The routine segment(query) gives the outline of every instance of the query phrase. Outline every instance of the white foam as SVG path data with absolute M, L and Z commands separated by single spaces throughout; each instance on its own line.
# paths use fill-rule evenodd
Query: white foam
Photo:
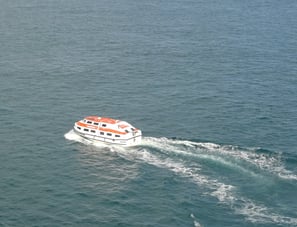
M 212 192 L 205 193 L 214 197 L 218 199 L 218 201 L 227 205 L 237 213 L 245 216 L 247 220 L 257 223 L 269 223 L 292 224 L 297 224 L 297 219 L 295 218 L 287 217 L 274 213 L 265 206 L 258 205 L 254 202 L 241 196 L 238 196 L 236 192 L 236 187 L 226 184 L 222 183 L 215 179 L 211 179 L 208 177 L 197 172 L 198 169 L 194 169 L 186 167 L 181 163 L 178 163 L 168 158 L 162 160 L 157 157 L 146 150 L 142 150 L 142 157 L 145 162 L 156 166 L 161 168 L 165 168 L 170 170 L 184 177 L 190 178 L 195 183 L 199 186 L 207 189 Z M 199 226 L 199 222 L 195 221 L 196 225 Z
M 174 140 L 163 137 L 164 138 L 144 137 L 142 141 L 141 145 L 153 147 L 159 149 L 168 154 L 171 153 L 197 157 L 198 158 L 210 159 L 221 163 L 236 168 L 241 171 L 248 173 L 252 175 L 256 175 L 252 170 L 248 170 L 235 162 L 227 159 L 229 157 L 240 161 L 244 161 L 253 165 L 260 169 L 268 172 L 283 179 L 293 180 L 297 180 L 297 175 L 286 169 L 281 161 L 281 156 L 271 156 L 264 154 L 259 154 L 252 151 L 247 151 L 239 149 L 234 146 L 222 146 L 217 144 L 211 143 L 201 143 L 184 140 Z M 100 142 L 94 142 L 85 139 L 76 134 L 73 130 L 71 130 L 64 135 L 66 139 L 86 144 L 87 145 L 91 144 L 98 147 L 109 146 L 105 144 Z M 214 155 L 207 156 L 206 153 L 213 153 Z M 120 146 L 114 146 L 118 148 L 116 149 L 121 149 Z
M 291 225 L 297 226 L 297 218 L 288 217 L 280 215 L 274 212 L 270 209 L 262 205 L 259 205 L 252 201 L 248 199 L 242 197 L 237 199 L 236 198 L 237 205 L 234 205 L 234 209 L 236 213 L 240 214 L 245 216 L 248 221 L 255 223 L 273 223 Z
M 89 140 L 85 139 L 74 132 L 74 130 L 70 130 L 69 132 L 64 135 L 64 136 L 67 140 L 79 142 L 87 145 L 93 144 L 93 142 Z
M 297 218 L 286 217 L 275 213 L 270 209 L 251 200 L 239 195 L 235 186 L 221 182 L 216 179 L 212 179 L 204 175 L 199 172 L 200 168 L 199 166 L 193 167 L 186 167 L 182 160 L 176 161 L 169 157 L 169 155 L 161 157 L 150 152 L 145 146 L 149 146 L 161 150 L 166 153 L 174 152 L 175 154 L 190 155 L 201 155 L 201 148 L 205 147 L 205 152 L 210 152 L 216 154 L 219 152 L 227 155 L 251 162 L 265 169 L 267 164 L 270 162 L 277 162 L 278 163 L 274 157 L 269 158 L 265 156 L 261 160 L 261 156 L 257 161 L 258 154 L 248 153 L 235 149 L 227 149 L 218 145 L 209 143 L 197 143 L 189 141 L 180 141 L 170 140 L 166 138 L 144 138 L 143 140 L 142 147 L 137 148 L 121 147 L 111 147 L 111 151 L 116 153 L 126 159 L 136 162 L 144 162 L 159 168 L 164 168 L 172 171 L 180 176 L 188 178 L 198 186 L 203 188 L 206 190 L 205 194 L 217 198 L 219 202 L 227 205 L 237 213 L 245 216 L 245 218 L 251 222 L 258 223 L 265 223 L 297 225 Z M 80 141 L 80 138 L 75 135 L 75 133 L 70 131 L 71 132 L 65 134 L 65 138 L 89 144 L 86 141 Z M 201 226 L 193 214 L 191 216 L 194 220 L 194 226 Z M 197 145 L 199 145 L 200 149 L 197 154 Z M 184 148 L 175 146 L 180 145 L 185 146 Z M 207 158 L 215 156 L 207 156 Z M 281 167 L 280 171 L 284 171 Z
M 198 185 L 204 187 L 209 190 L 212 190 L 208 194 L 218 199 L 218 201 L 227 205 L 237 213 L 245 216 L 247 220 L 257 223 L 275 223 L 282 224 L 297 225 L 297 219 L 280 215 L 274 212 L 270 209 L 251 200 L 237 194 L 236 189 L 233 185 L 225 184 L 215 179 L 211 179 L 208 177 L 198 173 L 199 168 L 194 169 L 186 167 L 181 163 L 177 163 L 167 158 L 166 162 L 158 160 L 155 156 L 153 161 L 152 159 L 146 161 L 158 162 L 157 166 L 170 169 L 176 173 L 189 178 Z M 213 159 L 229 165 L 233 165 L 226 161 L 222 155 L 229 156 L 243 160 L 252 164 L 263 170 L 268 171 L 280 177 L 288 179 L 296 179 L 296 175 L 285 169 L 282 165 L 278 157 L 271 157 L 264 154 L 257 154 L 252 152 L 240 150 L 237 147 L 227 146 L 226 147 L 211 143 L 197 143 L 189 141 L 178 141 L 165 138 L 144 138 L 144 144 L 162 150 L 166 153 L 173 152 L 177 154 L 190 155 L 196 157 L 204 157 L 208 159 Z M 213 153 L 214 155 L 210 155 L 201 154 L 201 147 L 205 153 Z M 175 145 L 180 145 L 185 146 L 184 148 Z M 199 150 L 197 153 L 197 145 Z M 242 168 L 242 172 L 246 169 Z M 196 226 L 200 226 L 199 222 Z
M 78 141 L 79 136 L 76 134 L 75 134 L 73 130 L 71 130 L 65 134 L 64 137 L 69 140 Z
M 190 217 L 192 218 L 194 223 L 194 227 L 204 227 L 196 220 L 198 219 L 194 216 L 195 215 L 191 213 Z
M 233 166 L 242 171 L 248 172 L 253 175 L 256 174 L 248 170 L 241 167 L 240 163 L 237 164 L 236 161 L 240 162 L 244 161 L 258 168 L 283 179 L 293 180 L 297 180 L 297 175 L 291 171 L 286 169 L 282 163 L 280 155 L 271 155 L 260 153 L 255 153 L 254 149 L 247 150 L 239 149 L 238 147 L 234 146 L 227 145 L 223 146 L 217 144 L 211 143 L 201 143 L 184 140 L 175 140 L 164 138 L 159 138 L 145 137 L 142 144 L 146 145 L 161 149 L 167 152 L 173 152 L 186 155 L 190 155 L 198 157 L 202 157 L 202 154 L 212 153 L 216 156 L 207 156 L 211 159 L 215 159 L 220 162 L 228 165 Z M 234 161 L 227 161 L 228 158 L 232 158 Z

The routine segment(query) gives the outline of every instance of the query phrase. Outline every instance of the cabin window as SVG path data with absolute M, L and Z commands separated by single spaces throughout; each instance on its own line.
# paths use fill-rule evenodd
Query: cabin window
M 92 133 L 95 133 L 95 130 L 91 130 Z
M 120 137 L 120 135 L 115 135 L 115 137 Z
M 81 130 L 81 127 L 77 127 L 77 129 Z
M 100 135 L 104 135 L 104 132 L 100 132 Z
M 111 133 L 107 133 L 108 136 L 112 136 L 112 134 Z
M 106 127 L 106 124 L 102 124 L 102 127 Z
M 86 129 L 85 127 L 84 131 L 89 132 L 89 129 Z
M 129 133 L 129 131 L 127 130 L 124 131 L 127 133 Z
M 94 122 L 93 124 L 98 126 L 100 124 L 98 122 Z
M 88 124 L 92 124 L 92 122 L 91 121 L 87 121 Z

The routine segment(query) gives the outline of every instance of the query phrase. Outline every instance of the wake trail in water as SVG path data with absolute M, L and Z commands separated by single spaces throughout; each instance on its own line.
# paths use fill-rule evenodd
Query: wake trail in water
M 197 158 L 201 155 L 210 153 L 214 157 L 218 156 L 224 162 L 224 156 L 231 157 L 236 159 L 243 160 L 256 166 L 261 169 L 269 171 L 274 175 L 276 171 L 265 166 L 272 164 L 277 167 L 279 171 L 284 172 L 283 166 L 276 166 L 280 165 L 279 161 L 275 158 L 267 156 L 260 158 L 261 161 L 256 160 L 257 154 L 243 150 L 235 149 L 235 147 L 226 147 L 210 143 L 198 143 L 189 141 L 177 140 L 173 140 L 165 138 L 144 137 L 142 145 L 135 147 L 128 147 L 110 146 L 110 151 L 115 152 L 121 157 L 130 161 L 142 163 L 147 163 L 154 166 L 172 171 L 178 175 L 189 179 L 198 186 L 205 189 L 205 195 L 215 197 L 219 202 L 228 205 L 237 214 L 243 215 L 249 221 L 255 223 L 274 223 L 292 225 L 297 225 L 297 218 L 283 216 L 263 205 L 259 205 L 254 201 L 239 194 L 236 187 L 230 184 L 226 184 L 216 179 L 201 173 L 201 166 L 197 165 L 193 166 L 188 166 L 186 162 L 181 159 L 176 160 L 172 154 Z M 85 141 L 74 133 L 69 132 L 65 134 L 65 138 L 90 145 L 90 141 Z M 285 172 L 289 175 L 288 179 L 295 179 L 295 175 Z M 155 149 L 162 153 L 155 153 L 150 150 Z M 102 147 L 102 144 L 96 144 L 92 143 L 92 145 Z M 277 175 L 280 175 L 278 171 Z M 166 155 L 161 155 L 165 153 Z M 197 226 L 199 226 L 197 221 Z
M 132 154 L 136 159 L 152 165 L 156 166 L 160 168 L 164 168 L 172 171 L 178 175 L 191 179 L 194 183 L 208 191 L 204 194 L 217 198 L 219 202 L 228 205 L 236 214 L 244 215 L 246 219 L 254 223 L 278 223 L 292 225 L 297 225 L 297 218 L 286 217 L 273 212 L 272 210 L 262 205 L 257 204 L 256 202 L 243 196 L 238 195 L 237 192 L 236 187 L 230 184 L 226 184 L 216 179 L 212 179 L 208 176 L 201 174 L 198 167 L 194 168 L 185 166 L 182 162 L 177 162 L 171 158 L 167 158 L 163 159 L 153 154 L 145 148 L 140 150 L 130 150 L 129 155 L 128 153 L 130 159 Z M 125 152 L 124 155 L 128 155 Z
M 286 217 L 273 212 L 272 210 L 262 205 L 257 204 L 256 202 L 243 196 L 238 195 L 236 187 L 230 184 L 226 184 L 216 179 L 212 179 L 208 176 L 204 175 L 199 171 L 201 167 L 187 167 L 184 163 L 173 160 L 170 157 L 163 160 L 152 154 L 146 149 L 142 151 L 144 160 L 149 163 L 157 166 L 161 168 L 166 168 L 178 174 L 191 179 L 196 184 L 207 189 L 208 193 L 207 194 L 217 198 L 220 202 L 228 205 L 238 214 L 244 215 L 248 221 L 259 223 L 278 223 L 292 225 L 297 225 L 297 218 Z M 175 141 L 164 138 L 160 139 L 156 138 L 145 138 L 143 145 L 147 145 L 149 144 L 155 148 L 172 152 L 184 155 L 194 155 L 195 158 L 199 154 L 193 153 L 189 153 L 189 144 L 192 146 L 198 144 L 188 141 Z M 207 144 L 207 150 L 210 147 L 218 149 L 218 145 L 210 144 L 212 145 Z M 183 147 L 176 148 L 176 144 L 182 145 Z M 228 151 L 219 147 L 219 150 L 223 150 L 227 152 Z M 249 156 L 244 156 L 250 161 Z
M 281 154 L 276 154 L 256 153 L 257 149 L 241 149 L 235 146 L 229 145 L 220 145 L 212 143 L 201 143 L 184 140 L 175 140 L 164 138 L 145 137 L 142 144 L 153 147 L 158 148 L 169 153 L 183 154 L 183 155 L 201 158 L 205 158 L 212 159 L 216 161 L 242 170 L 243 172 L 247 170 L 246 168 L 242 168 L 244 162 L 249 164 L 259 169 L 267 172 L 283 179 L 292 180 L 297 180 L 297 175 L 286 169 L 281 159 Z

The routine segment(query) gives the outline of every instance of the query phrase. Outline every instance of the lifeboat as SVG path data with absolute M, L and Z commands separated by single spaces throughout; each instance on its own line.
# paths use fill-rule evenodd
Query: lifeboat
M 142 138 L 142 132 L 127 122 L 110 118 L 95 116 L 88 116 L 83 119 L 74 123 L 74 129 L 75 133 L 88 140 L 101 142 L 111 144 L 122 145 L 126 145 L 130 146 L 132 145 L 136 145 L 140 143 Z

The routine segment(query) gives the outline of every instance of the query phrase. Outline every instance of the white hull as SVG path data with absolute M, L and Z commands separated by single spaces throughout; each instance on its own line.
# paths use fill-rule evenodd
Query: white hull
M 142 132 L 127 122 L 113 119 L 109 118 L 94 116 L 89 116 L 77 122 L 74 125 L 74 132 L 82 138 L 92 142 L 101 142 L 107 144 L 130 146 L 136 145 L 140 143 L 142 139 Z
M 84 139 L 85 139 L 91 142 L 100 142 L 106 144 L 120 145 L 127 146 L 135 146 L 141 143 L 142 139 L 142 136 L 137 136 L 127 139 L 114 139 L 103 137 L 98 136 L 94 135 L 84 134 L 74 130 L 74 134 L 75 133 Z

